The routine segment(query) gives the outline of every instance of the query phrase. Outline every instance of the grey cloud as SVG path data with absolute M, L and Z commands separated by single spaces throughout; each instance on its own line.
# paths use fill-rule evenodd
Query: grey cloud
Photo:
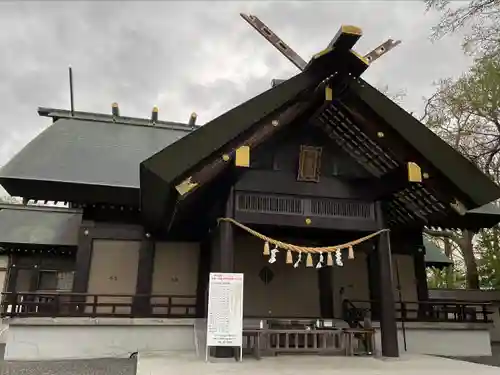
M 96 2 L 0 2 L 0 21 L 2 25 L 0 65 L 0 166 L 51 122 L 36 115 L 37 106 L 69 107 L 67 66 L 71 64 L 74 70 L 76 106 L 78 110 L 109 112 L 111 101 L 119 102 L 123 115 L 147 117 L 154 103 L 160 106 L 160 118 L 185 122 L 192 111 L 197 111 L 201 124 L 268 88 L 272 78 L 287 78 L 298 72 L 294 67 L 238 16 L 239 11 L 255 13 L 305 59 L 326 46 L 341 24 L 354 24 L 362 27 L 366 34 L 356 48 L 363 54 L 389 37 L 403 39 L 403 44 L 371 67 L 365 76 L 373 84 L 389 86 L 391 90 L 406 89 L 405 107 L 417 111 L 421 106 L 421 97 L 432 93 L 432 82 L 443 76 L 459 74 L 469 62 L 460 51 L 460 35 L 432 44 L 427 39 L 430 28 L 437 20 L 437 15 L 424 14 L 424 7 L 421 1 L 374 1 L 232 2 L 227 1 L 181 2 Z

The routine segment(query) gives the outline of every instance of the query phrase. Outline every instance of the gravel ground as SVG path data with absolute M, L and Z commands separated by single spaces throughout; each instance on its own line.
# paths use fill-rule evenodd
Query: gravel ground
M 72 360 L 56 361 L 0 361 L 0 375 L 135 375 L 137 362 L 136 359 L 107 359 Z

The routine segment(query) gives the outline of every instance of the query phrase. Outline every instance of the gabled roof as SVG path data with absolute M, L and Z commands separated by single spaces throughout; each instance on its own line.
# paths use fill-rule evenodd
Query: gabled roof
M 500 198 L 500 187 L 415 118 L 359 77 L 366 67 L 355 66 L 361 59 L 354 59 L 354 54 L 335 48 L 321 55 L 326 60 L 314 59 L 303 72 L 222 115 L 191 134 L 154 155 L 141 164 L 141 211 L 148 225 L 167 222 L 175 207 L 185 195 L 180 195 L 173 187 L 186 184 L 195 190 L 209 180 L 209 175 L 221 174 L 224 169 L 223 155 L 232 157 L 237 146 L 253 141 L 275 119 L 288 115 L 288 124 L 301 116 L 319 127 L 352 157 L 367 168 L 376 178 L 385 179 L 389 185 L 391 176 L 405 174 L 408 162 L 418 163 L 425 177 L 422 182 L 408 185 L 407 176 L 402 187 L 388 197 L 388 225 L 406 224 L 427 225 L 437 220 L 450 218 Z M 333 91 L 333 100 L 325 101 L 324 88 L 326 80 Z M 298 104 L 300 109 L 291 116 L 290 111 Z
M 345 89 L 348 80 L 358 77 L 368 66 L 366 61 L 350 49 L 349 44 L 342 44 L 344 48 L 329 48 L 316 55 L 303 72 L 234 108 L 208 123 L 180 141 L 173 144 L 141 163 L 141 209 L 144 219 L 150 226 L 165 222 L 177 199 L 176 193 L 173 189 L 173 183 L 184 176 L 223 148 L 235 143 L 264 123 L 270 124 L 279 117 L 286 117 L 288 122 L 314 109 L 314 105 L 319 97 L 324 99 L 324 91 L 327 84 L 335 85 L 338 91 Z M 176 159 L 176 164 L 170 161 Z
M 37 196 L 36 186 L 32 183 L 47 181 L 68 184 L 88 185 L 134 189 L 139 189 L 139 165 L 142 161 L 191 132 L 192 128 L 186 125 L 159 121 L 153 126 L 149 120 L 118 117 L 113 120 L 113 116 L 76 112 L 73 117 L 68 111 L 40 108 L 40 114 L 54 118 L 55 122 L 43 131 L 29 143 L 0 170 L 0 182 L 11 195 L 20 195 L 19 183 L 23 184 L 22 195 L 26 194 L 27 183 L 35 190 L 30 198 L 48 199 L 52 198 L 62 200 L 58 197 Z M 136 200 L 138 204 L 138 193 Z

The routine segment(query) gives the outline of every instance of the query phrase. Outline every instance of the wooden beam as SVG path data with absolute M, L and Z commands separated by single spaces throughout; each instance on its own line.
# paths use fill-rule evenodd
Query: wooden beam
M 199 169 L 190 176 L 186 178 L 176 185 L 176 189 L 179 194 L 179 199 L 184 199 L 190 195 L 203 185 L 210 181 L 227 168 L 230 164 L 229 162 L 234 158 L 237 150 L 244 146 L 249 148 L 254 148 L 268 139 L 278 131 L 292 122 L 300 114 L 307 109 L 310 103 L 304 102 L 299 102 L 288 108 L 274 118 L 267 120 L 252 133 L 252 135 L 232 146 L 218 152 L 217 155 L 210 162 Z
M 372 63 L 390 51 L 402 42 L 398 40 L 396 42 L 392 39 L 388 39 L 388 40 L 377 47 L 368 53 L 364 56 L 369 62 L 370 64 Z
M 377 179 L 370 179 L 370 191 L 369 193 L 373 200 L 378 200 L 389 199 L 395 194 L 405 189 L 413 184 L 417 185 L 422 182 L 421 173 L 419 181 L 418 176 L 418 170 L 421 170 L 416 163 L 411 162 L 406 165 L 399 167 Z M 416 172 L 410 169 L 409 165 L 416 165 Z
M 338 48 L 348 50 L 352 48 L 362 36 L 362 31 L 359 27 L 355 26 L 347 25 L 342 25 L 334 37 L 330 42 L 328 46 L 330 48 Z

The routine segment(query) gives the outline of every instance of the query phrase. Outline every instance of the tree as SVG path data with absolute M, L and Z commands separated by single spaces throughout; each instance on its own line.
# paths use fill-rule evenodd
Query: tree
M 499 181 L 498 171 L 500 147 L 500 60 L 493 57 L 483 57 L 476 60 L 475 64 L 469 70 L 457 80 L 446 79 L 439 82 L 437 90 L 434 95 L 429 98 L 425 106 L 423 119 L 429 127 L 451 145 L 467 157 L 481 169 L 495 180 Z
M 428 286 L 431 288 L 447 288 L 451 289 L 464 288 L 466 285 L 466 280 L 463 257 L 460 252 L 457 244 L 445 237 L 431 237 L 427 236 L 429 241 L 434 242 L 439 247 L 444 248 L 445 255 L 453 262 L 453 264 L 442 269 L 432 268 L 428 270 Z
M 457 7 L 455 4 L 448 0 L 424 0 L 428 10 L 436 10 L 441 12 L 442 16 L 439 23 L 432 30 L 431 39 L 436 40 L 448 34 L 453 33 L 470 26 L 470 31 L 467 32 L 463 42 L 463 46 L 464 50 L 479 56 L 490 55 L 500 55 L 500 0 L 472 0 L 463 5 Z
M 482 287 L 489 289 L 500 289 L 500 231 L 497 226 L 496 228 L 482 230 L 478 242 L 479 261 L 478 262 L 480 279 Z
M 425 106 L 423 120 L 435 133 L 468 158 L 495 181 L 500 182 L 499 168 L 500 164 L 500 60 L 494 56 L 488 55 L 476 59 L 474 65 L 464 74 L 456 80 L 446 79 L 439 82 L 436 93 L 428 99 Z M 475 233 L 465 230 L 463 231 L 427 231 L 428 234 L 449 239 L 455 244 L 463 257 L 466 270 L 467 287 L 477 289 L 480 285 L 480 268 L 485 266 L 484 262 L 479 266 L 476 258 L 480 255 L 475 253 L 473 241 Z

